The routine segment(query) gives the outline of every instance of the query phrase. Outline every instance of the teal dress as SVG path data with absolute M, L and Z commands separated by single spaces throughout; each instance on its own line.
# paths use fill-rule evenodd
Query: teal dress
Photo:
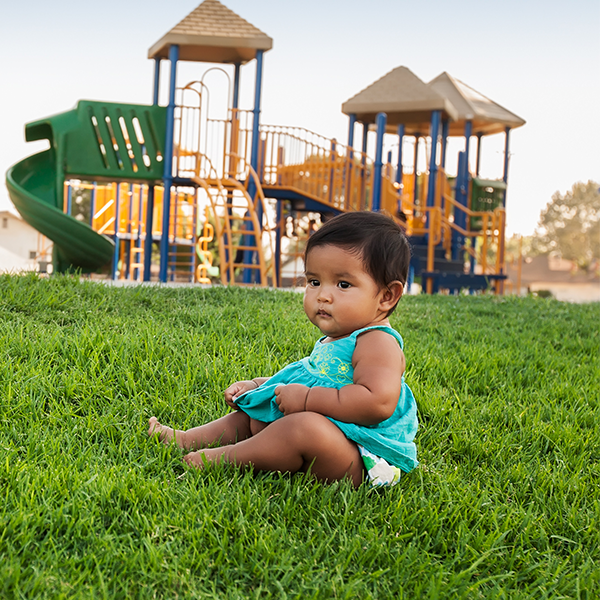
M 355 331 L 347 337 L 323 344 L 324 337 L 317 341 L 311 355 L 285 367 L 256 389 L 248 391 L 236 399 L 237 406 L 255 420 L 270 423 L 284 416 L 276 404 L 275 390 L 278 386 L 295 383 L 311 387 L 325 387 L 339 389 L 343 386 L 353 384 L 353 373 L 352 360 L 357 338 L 360 334 L 373 329 L 379 329 L 393 336 L 403 349 L 403 340 L 399 333 L 387 326 L 374 326 Z M 359 425 L 341 421 L 328 417 L 351 440 L 405 472 L 409 472 L 418 465 L 414 440 L 418 426 L 416 401 L 403 376 L 400 396 L 394 412 L 391 417 L 376 425 Z

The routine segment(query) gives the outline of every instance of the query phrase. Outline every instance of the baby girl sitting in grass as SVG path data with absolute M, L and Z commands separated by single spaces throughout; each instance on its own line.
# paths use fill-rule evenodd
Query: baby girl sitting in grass
M 287 366 L 271 377 L 235 382 L 224 391 L 225 402 L 235 410 L 216 420 L 185 431 L 177 430 L 161 425 L 155 416 L 150 419 L 149 435 L 158 435 L 163 443 L 175 442 L 180 448 L 191 451 L 183 458 L 189 465 L 203 469 L 209 463 L 228 463 L 263 471 L 310 472 L 320 480 L 329 482 L 349 478 L 357 488 L 364 480 L 373 485 L 394 485 L 402 473 L 412 470 L 417 464 L 414 440 L 418 425 L 415 398 L 404 380 L 405 362 L 402 337 L 390 326 L 389 319 L 404 291 L 409 270 L 410 248 L 401 228 L 396 222 L 381 213 L 354 212 L 342 214 L 328 221 L 309 238 L 305 252 L 306 289 L 304 295 L 304 309 L 308 318 L 322 333 L 310 356 Z

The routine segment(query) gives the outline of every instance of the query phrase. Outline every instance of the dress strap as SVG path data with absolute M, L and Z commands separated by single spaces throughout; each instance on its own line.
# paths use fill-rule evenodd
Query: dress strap
M 351 337 L 355 339 L 360 335 L 365 332 L 372 330 L 380 330 L 384 331 L 389 334 L 397 340 L 402 350 L 403 348 L 403 339 L 397 331 L 391 327 L 386 325 L 376 325 L 368 327 L 357 330 L 351 334 Z

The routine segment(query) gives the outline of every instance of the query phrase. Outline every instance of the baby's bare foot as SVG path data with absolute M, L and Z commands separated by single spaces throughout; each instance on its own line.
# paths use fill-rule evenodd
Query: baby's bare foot
M 149 427 L 148 434 L 149 436 L 158 435 L 161 442 L 168 445 L 172 441 L 175 436 L 176 431 L 169 427 L 161 425 L 158 421 L 156 417 L 152 416 L 149 420 Z M 177 433 L 183 433 L 182 431 Z
M 195 452 L 191 452 L 183 457 L 183 461 L 187 463 L 188 466 L 197 468 L 198 469 L 203 470 L 205 466 L 205 463 L 207 459 L 203 457 L 204 453 L 203 451 L 197 451 Z

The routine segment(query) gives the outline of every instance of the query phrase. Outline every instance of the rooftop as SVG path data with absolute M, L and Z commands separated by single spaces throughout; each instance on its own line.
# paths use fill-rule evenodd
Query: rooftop
M 243 64 L 255 58 L 258 50 L 269 51 L 273 45 L 273 39 L 216 0 L 205 0 L 201 4 L 153 45 L 148 52 L 148 58 L 168 58 L 170 45 L 179 45 L 179 59 L 186 61 Z

